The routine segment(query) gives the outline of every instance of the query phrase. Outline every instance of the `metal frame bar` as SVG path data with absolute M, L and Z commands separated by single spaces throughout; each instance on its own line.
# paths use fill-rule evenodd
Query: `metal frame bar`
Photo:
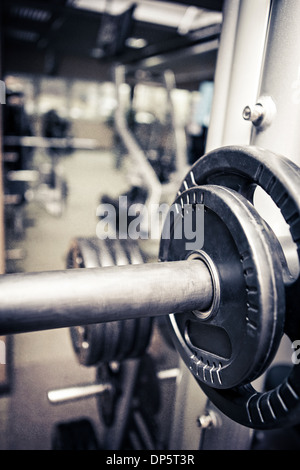
M 224 17 L 217 63 L 215 79 L 215 89 L 210 124 L 208 133 L 206 151 L 209 151 L 221 146 L 238 144 L 245 145 L 249 144 L 251 135 L 251 124 L 244 121 L 242 115 L 244 107 L 250 102 L 255 101 L 260 81 L 270 10 L 270 0 L 226 0 L 224 6 Z
M 250 143 L 284 155 L 300 166 L 299 139 L 300 115 L 300 30 L 299 26 L 300 20 L 300 2 L 296 0 L 273 0 L 263 69 L 260 87 L 256 98 L 267 96 L 272 98 L 276 107 L 276 114 L 270 125 L 262 130 L 254 127 Z

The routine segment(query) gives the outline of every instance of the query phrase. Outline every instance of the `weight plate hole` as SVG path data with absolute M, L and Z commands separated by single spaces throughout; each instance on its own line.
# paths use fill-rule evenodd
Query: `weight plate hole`
M 208 268 L 211 276 L 213 287 L 213 298 L 212 302 L 210 306 L 207 310 L 203 311 L 199 310 L 193 310 L 194 315 L 201 320 L 205 320 L 209 318 L 217 312 L 219 308 L 220 300 L 220 283 L 218 273 L 214 263 L 210 257 L 204 252 L 204 251 L 200 250 L 189 253 L 186 259 L 199 260 L 204 262 Z
M 261 187 L 256 187 L 254 194 L 254 205 L 256 209 L 261 216 L 268 224 L 270 226 L 277 237 L 282 249 L 282 254 L 281 258 L 283 267 L 284 280 L 285 284 L 291 284 L 299 277 L 300 271 L 299 261 L 296 244 L 292 238 L 289 227 L 293 222 L 293 213 L 288 224 L 285 220 L 278 206 L 282 206 L 284 202 L 289 200 L 287 192 L 283 194 L 276 204 L 272 199 Z
M 198 322 L 197 320 L 193 321 L 191 320 L 187 322 L 185 332 L 185 338 L 188 345 L 191 348 L 197 353 L 202 351 L 222 358 L 226 360 L 230 360 L 232 353 L 232 347 L 230 339 L 227 333 L 223 328 L 213 325 Z M 210 365 L 208 360 L 206 358 L 207 365 Z M 199 359 L 203 362 L 203 356 Z

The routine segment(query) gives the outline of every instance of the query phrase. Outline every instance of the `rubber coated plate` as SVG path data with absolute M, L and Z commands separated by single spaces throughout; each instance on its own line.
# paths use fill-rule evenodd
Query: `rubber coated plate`
M 153 318 L 147 317 L 138 319 L 135 341 L 134 346 L 130 354 L 130 358 L 137 358 L 142 356 L 145 352 L 150 341 L 152 330 Z
M 300 261 L 300 170 L 295 164 L 284 157 L 263 149 L 250 147 L 229 147 L 221 148 L 207 154 L 196 162 L 185 178 L 180 189 L 179 194 L 191 187 L 206 184 L 218 184 L 232 188 L 244 195 L 251 201 L 256 187 L 260 186 L 272 199 L 279 208 L 285 220 L 289 226 L 292 238 L 297 247 L 298 258 Z M 202 388 L 211 400 L 227 415 L 232 419 L 246 426 L 258 429 L 271 429 L 300 423 L 300 365 L 294 365 L 291 372 L 281 385 L 270 391 L 263 393 L 259 393 L 249 384 L 244 387 L 228 390 L 217 390 L 202 384 Z M 292 342 L 300 338 L 300 317 L 299 313 L 300 291 L 300 276 L 291 284 L 287 283 L 285 287 L 286 303 L 286 317 L 284 327 L 284 331 Z M 286 270 L 285 262 L 282 270 Z
M 184 360 L 198 380 L 215 388 L 226 389 L 249 382 L 259 376 L 271 361 L 282 337 L 284 316 L 284 289 L 279 259 L 276 255 L 277 244 L 269 229 L 253 207 L 244 197 L 229 189 L 210 185 L 190 189 L 181 194 L 174 203 L 181 207 L 188 207 L 196 218 L 197 204 L 204 204 L 204 243 L 200 251 L 214 265 L 219 286 L 220 300 L 215 312 L 203 319 L 194 313 L 170 315 L 170 322 L 175 334 L 179 351 Z M 179 214 L 175 218 L 170 239 L 161 240 L 160 257 L 162 261 L 183 259 L 190 257 L 192 252 L 186 250 L 186 238 L 174 238 L 178 224 L 184 224 L 187 214 Z
M 297 247 L 298 260 L 300 264 L 300 168 L 285 157 L 263 149 L 250 146 L 243 147 L 231 146 L 215 150 L 203 156 L 193 166 L 182 183 L 179 194 L 187 189 L 198 185 L 209 184 L 215 184 L 234 189 L 252 201 L 255 188 L 259 186 L 269 195 L 280 210 L 289 227 L 292 238 Z M 300 317 L 299 313 L 300 295 L 300 274 L 292 284 L 286 284 L 286 317 L 285 332 L 292 342 L 300 338 Z M 282 268 L 287 271 L 285 263 Z
M 145 319 L 133 319 L 101 324 L 74 327 L 70 328 L 71 338 L 74 350 L 80 363 L 86 366 L 96 365 L 101 362 L 120 361 L 126 359 L 143 355 L 149 343 L 152 329 L 152 319 Z M 68 257 L 68 268 L 84 268 L 103 267 L 115 265 L 137 264 L 143 262 L 143 258 L 138 245 L 130 240 L 102 240 L 95 238 L 77 238 L 72 245 Z
M 104 345 L 104 337 L 105 331 L 101 324 L 90 325 L 71 327 L 70 330 L 71 339 L 74 351 L 80 364 L 87 366 L 92 366 L 99 361 L 99 357 L 101 357 Z M 68 257 L 68 269 L 99 267 L 99 262 L 97 252 L 93 247 L 92 240 L 83 238 L 77 238 L 72 245 Z

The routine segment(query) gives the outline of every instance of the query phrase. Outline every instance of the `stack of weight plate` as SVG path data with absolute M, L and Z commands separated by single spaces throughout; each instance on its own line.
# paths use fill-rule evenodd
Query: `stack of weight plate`
M 80 364 L 87 366 L 91 366 L 112 361 L 121 361 L 127 359 L 140 357 L 145 353 L 150 341 L 152 330 L 152 318 L 136 319 L 124 320 L 92 325 L 84 325 L 70 328 L 72 343 L 74 350 Z M 103 240 L 96 238 L 76 238 L 72 244 L 67 259 L 67 268 L 92 268 L 119 265 L 136 264 L 140 264 L 145 261 L 138 245 L 136 241 L 130 240 L 119 240 L 109 239 Z

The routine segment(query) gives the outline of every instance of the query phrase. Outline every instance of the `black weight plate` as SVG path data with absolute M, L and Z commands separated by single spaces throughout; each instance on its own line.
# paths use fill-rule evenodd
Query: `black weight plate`
M 130 319 L 118 322 L 114 322 L 116 326 L 116 330 L 119 329 L 119 337 L 115 339 L 119 342 L 118 343 L 113 356 L 111 351 L 111 360 L 122 360 L 143 355 L 148 344 L 151 332 L 151 322 L 143 319 Z M 107 245 L 114 260 L 114 264 L 119 266 L 129 264 L 138 264 L 144 262 L 139 248 L 136 242 L 129 240 L 124 240 L 112 239 L 106 241 Z M 146 323 L 148 326 L 147 331 L 148 335 L 146 339 L 144 334 Z M 114 347 L 114 343 L 112 340 L 115 334 L 112 334 L 112 338 L 110 340 L 112 349 Z M 110 338 L 109 334 L 106 338 Z
M 226 390 L 217 390 L 202 383 L 201 387 L 210 400 L 226 415 L 235 421 L 245 426 L 255 429 L 263 429 L 263 430 L 287 427 L 299 424 L 300 420 L 300 367 L 298 365 L 293 367 L 292 371 L 282 384 L 270 391 L 260 393 L 250 384 Z
M 133 319 L 124 320 L 120 321 L 122 328 L 119 351 L 117 353 L 115 359 L 116 361 L 120 361 L 126 358 L 126 359 L 131 357 L 131 353 L 134 347 L 136 341 L 137 335 L 137 329 L 138 321 Z
M 297 247 L 298 260 L 300 264 L 300 170 L 298 166 L 286 158 L 273 152 L 252 146 L 240 147 L 236 145 L 215 150 L 203 156 L 193 166 L 182 183 L 179 194 L 187 189 L 198 185 L 209 184 L 215 184 L 224 186 L 234 189 L 252 201 L 255 188 L 259 186 L 269 195 L 280 210 L 289 227 L 292 238 Z M 285 331 L 292 342 L 300 338 L 300 317 L 299 313 L 300 295 L 300 274 L 292 284 L 286 284 L 286 316 Z
M 124 357 L 122 347 L 126 343 L 123 339 L 124 333 L 124 322 L 115 322 L 93 325 L 89 325 L 85 328 L 90 331 L 91 342 L 89 344 L 92 355 L 90 363 L 94 365 L 100 362 L 109 362 Z M 81 251 L 85 267 L 103 267 L 124 264 L 128 264 L 128 260 L 126 254 L 117 240 L 102 240 L 95 238 L 86 239 L 80 240 Z M 129 340 L 132 341 L 132 336 Z
M 69 328 L 73 349 L 80 364 L 87 366 L 92 366 L 98 362 L 102 354 L 104 348 L 105 328 L 104 324 L 97 324 L 93 325 L 84 325 Z M 93 239 L 77 238 L 73 243 L 68 256 L 68 269 L 99 267 L 98 253 L 93 244 Z
M 196 204 L 204 204 L 204 242 L 200 252 L 211 260 L 217 272 L 215 286 L 219 285 L 220 299 L 214 315 L 202 318 L 192 312 L 185 314 L 180 313 L 170 316 L 170 323 L 175 333 L 177 347 L 183 359 L 199 381 L 219 389 L 226 389 L 247 383 L 260 375 L 269 364 L 277 349 L 283 333 L 284 311 L 284 288 L 280 265 L 280 258 L 276 256 L 277 242 L 272 233 L 253 207 L 243 196 L 230 189 L 212 185 L 190 188 L 175 200 L 175 206 L 192 209 L 195 223 Z M 160 258 L 163 262 L 188 258 L 192 252 L 186 249 L 187 238 L 174 238 L 177 224 L 184 226 L 185 218 L 180 212 L 175 218 L 170 239 L 161 239 Z
M 99 358 L 102 357 L 104 345 L 105 331 L 105 325 L 99 324 L 89 325 L 74 327 L 70 328 L 70 331 L 73 348 L 80 364 L 87 366 L 92 366 L 99 362 Z
M 141 319 L 130 320 L 126 320 L 126 324 L 124 321 L 124 332 L 123 343 L 124 351 L 126 348 L 126 353 L 123 357 L 130 358 L 136 358 L 142 356 L 145 352 L 149 343 L 152 331 L 152 318 L 139 318 Z M 140 264 L 144 262 L 144 259 L 138 245 L 135 241 L 127 240 L 123 247 L 131 264 Z M 130 341 L 131 336 L 132 340 Z
M 145 352 L 149 343 L 152 331 L 152 318 L 141 318 L 139 319 L 130 319 L 119 323 L 123 325 L 121 334 L 122 336 L 120 340 L 121 348 L 120 353 L 115 357 L 120 358 L 136 358 L 142 356 Z M 139 264 L 144 262 L 142 254 L 137 243 L 129 239 L 123 240 L 114 240 L 107 240 L 116 265 L 133 264 Z
M 148 345 L 150 339 L 152 328 L 152 321 L 147 319 L 131 319 L 115 322 L 82 326 L 70 328 L 71 337 L 73 348 L 80 363 L 86 366 L 96 365 L 101 362 L 120 361 L 129 358 L 143 355 Z M 143 262 L 143 257 L 136 242 L 131 240 L 121 240 L 113 239 L 101 240 L 97 238 L 78 238 L 73 243 L 68 256 L 68 268 L 84 268 L 103 267 L 116 265 L 137 264 Z
M 86 366 L 93 366 L 101 361 L 108 360 L 113 356 L 117 349 L 120 332 L 120 326 L 116 321 L 114 324 L 107 327 L 107 324 L 97 324 L 74 327 L 70 328 L 71 337 L 73 348 L 77 356 L 79 363 Z M 95 238 L 77 238 L 74 242 L 71 250 L 72 254 L 68 259 L 73 261 L 73 265 L 69 262 L 68 268 L 92 268 L 102 266 L 104 267 L 114 265 L 114 260 L 107 245 L 104 240 L 100 240 Z M 109 336 L 109 345 L 106 337 Z
M 150 341 L 151 336 L 152 332 L 153 320 L 151 317 L 139 318 L 137 324 L 137 329 L 134 346 L 130 354 L 129 358 L 136 358 L 140 357 L 145 353 Z
M 223 185 L 234 189 L 244 195 L 251 201 L 256 187 L 260 186 L 272 199 L 279 208 L 285 220 L 289 226 L 292 238 L 297 247 L 298 259 L 300 259 L 300 195 L 299 191 L 300 175 L 299 167 L 286 158 L 256 147 L 236 147 L 221 148 L 207 154 L 196 162 L 185 178 L 180 189 L 179 194 L 190 187 L 211 183 Z M 216 390 L 202 383 L 201 386 L 210 399 L 227 415 L 232 419 L 248 427 L 259 429 L 271 429 L 300 423 L 300 365 L 294 365 L 290 374 L 281 385 L 270 391 L 262 393 L 257 392 L 250 384 L 230 390 Z M 300 317 L 299 312 L 300 290 L 300 275 L 290 286 L 289 282 L 285 287 L 286 303 L 286 316 L 284 330 L 292 342 L 300 338 Z
M 105 330 L 103 343 L 104 343 L 103 349 L 100 357 L 99 357 L 97 362 L 108 362 L 116 360 L 119 352 L 120 342 L 122 346 L 122 322 L 116 321 L 101 324 L 101 327 Z

